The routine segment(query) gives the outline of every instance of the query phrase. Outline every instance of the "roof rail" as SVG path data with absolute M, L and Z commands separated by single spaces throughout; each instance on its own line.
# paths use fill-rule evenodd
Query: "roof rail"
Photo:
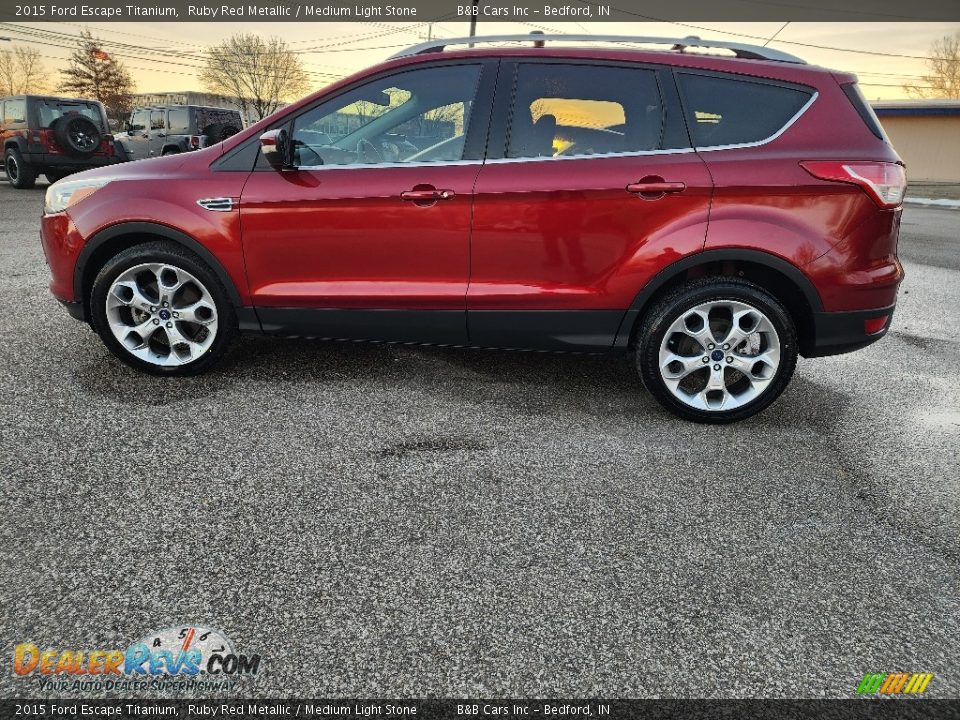
M 720 48 L 732 51 L 736 57 L 745 59 L 768 60 L 801 64 L 807 64 L 802 58 L 767 47 L 734 42 L 702 40 L 695 36 L 676 38 L 649 36 L 594 35 L 588 34 L 554 34 L 532 33 L 528 35 L 514 34 L 436 39 L 412 46 L 391 56 L 390 60 L 422 54 L 442 51 L 449 45 L 467 45 L 471 47 L 480 44 L 507 42 L 532 42 L 541 48 L 544 41 L 565 41 L 671 45 L 671 50 L 682 52 L 688 47 L 709 48 Z

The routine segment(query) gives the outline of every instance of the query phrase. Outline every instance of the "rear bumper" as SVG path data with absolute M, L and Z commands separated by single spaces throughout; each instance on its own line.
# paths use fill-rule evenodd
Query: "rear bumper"
M 857 350 L 867 346 L 882 338 L 887 332 L 890 326 L 895 308 L 894 304 L 889 306 L 866 311 L 820 312 L 814 313 L 813 319 L 814 325 L 812 336 L 801 350 L 803 356 L 809 358 L 841 354 Z M 867 334 L 866 322 L 886 318 L 880 330 Z
M 78 158 L 63 154 L 59 154 L 29 151 L 23 155 L 25 162 L 37 167 L 59 167 L 75 169 L 91 169 L 119 163 L 121 159 L 116 155 L 111 156 L 95 155 L 84 158 Z

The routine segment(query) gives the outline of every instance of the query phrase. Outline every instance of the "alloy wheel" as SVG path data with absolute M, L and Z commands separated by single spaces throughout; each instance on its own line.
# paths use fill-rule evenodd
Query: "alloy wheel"
M 761 310 L 745 302 L 733 300 L 716 300 L 697 305 L 681 313 L 669 327 L 661 342 L 658 365 L 662 380 L 671 394 L 683 403 L 694 409 L 719 412 L 738 408 L 756 399 L 765 392 L 776 375 L 781 356 L 781 342 L 773 323 Z
M 143 361 L 161 367 L 183 366 L 199 358 L 213 345 L 218 329 L 218 317 L 216 305 L 210 292 L 194 275 L 170 263 L 143 263 L 125 270 L 111 283 L 106 300 L 106 318 L 112 334 L 130 354 Z

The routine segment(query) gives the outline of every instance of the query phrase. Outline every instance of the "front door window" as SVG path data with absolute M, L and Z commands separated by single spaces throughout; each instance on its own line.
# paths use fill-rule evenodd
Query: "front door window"
M 478 64 L 430 68 L 404 72 L 363 86 L 310 110 L 295 120 L 292 132 L 296 164 L 302 167 L 458 161 L 462 159 L 480 72 Z

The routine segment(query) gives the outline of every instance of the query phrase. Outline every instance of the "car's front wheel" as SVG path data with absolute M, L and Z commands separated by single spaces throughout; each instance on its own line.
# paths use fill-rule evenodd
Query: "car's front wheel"
M 226 351 L 237 332 L 236 313 L 221 282 L 200 258 L 176 245 L 167 243 L 148 243 L 130 248 L 111 258 L 100 271 L 94 283 L 90 300 L 91 315 L 94 327 L 105 344 L 119 359 L 137 369 L 158 375 L 189 375 L 203 371 L 216 362 Z
M 637 338 L 637 366 L 644 384 L 662 405 L 678 416 L 699 422 L 724 423 L 745 419 L 768 407 L 787 386 L 795 369 L 798 353 L 796 328 L 790 314 L 778 300 L 757 285 L 734 278 L 711 278 L 686 283 L 662 299 L 644 315 Z

